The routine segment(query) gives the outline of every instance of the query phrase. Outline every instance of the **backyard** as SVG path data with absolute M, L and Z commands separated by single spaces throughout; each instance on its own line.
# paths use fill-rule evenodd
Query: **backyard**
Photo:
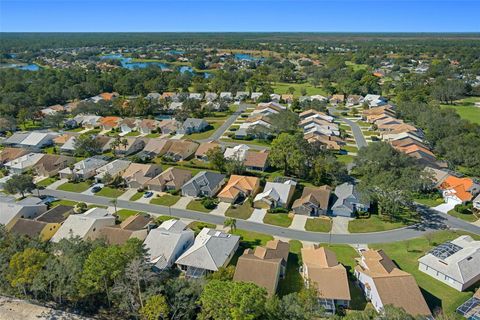
M 295 98 L 301 96 L 301 91 L 302 89 L 306 89 L 307 95 L 311 96 L 312 95 L 321 95 L 326 96 L 328 95 L 323 88 L 319 87 L 315 87 L 309 83 L 283 83 L 279 82 L 281 83 L 276 83 L 273 85 L 273 89 L 275 93 L 280 94 L 288 94 L 289 88 L 293 87 L 295 90 L 293 94 Z
M 476 107 L 475 104 L 476 102 L 480 102 L 480 97 L 470 97 L 456 101 L 454 105 L 450 105 L 442 104 L 439 106 L 442 108 L 451 108 L 455 110 L 459 115 L 463 119 L 470 121 L 474 123 L 480 124 L 480 107 Z
M 206 128 L 208 129 L 202 132 L 189 134 L 190 135 L 185 135 L 184 137 L 189 139 L 196 140 L 206 139 L 210 137 L 221 125 L 224 122 L 218 121 L 210 121 L 209 123 L 209 127 Z
M 286 274 L 285 278 L 279 281 L 278 290 L 278 294 L 281 296 L 295 292 L 300 292 L 304 285 L 303 279 L 299 271 L 301 264 L 301 253 L 302 243 L 297 240 L 292 240 L 289 242 L 290 246 Z

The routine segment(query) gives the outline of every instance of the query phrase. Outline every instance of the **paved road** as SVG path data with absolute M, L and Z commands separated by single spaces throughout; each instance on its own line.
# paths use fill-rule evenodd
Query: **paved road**
M 243 220 L 237 220 L 237 227 L 239 228 L 286 238 L 312 242 L 323 242 L 357 244 L 362 244 L 388 242 L 411 239 L 439 229 L 444 229 L 448 227 L 462 229 L 473 233 L 480 234 L 480 228 L 453 217 L 425 209 L 421 212 L 425 217 L 425 222 L 420 225 L 383 232 L 359 234 L 336 234 L 318 233 L 285 228 L 254 222 Z M 176 209 L 163 206 L 133 202 L 122 200 L 117 200 L 117 207 L 125 209 L 136 210 L 149 213 L 153 215 L 171 215 L 176 217 L 189 219 L 216 224 L 223 224 L 225 217 L 216 215 L 183 209 Z M 110 205 L 111 198 L 87 195 L 63 191 L 45 189 L 40 191 L 40 194 L 49 195 L 59 198 L 102 205 Z
M 335 116 L 338 118 L 345 122 L 345 123 L 351 127 L 352 131 L 353 134 L 358 148 L 365 147 L 368 145 L 366 140 L 358 124 L 355 122 L 345 118 L 340 116 Z M 337 109 L 332 107 L 333 108 L 329 108 L 329 111 L 332 116 L 334 112 L 339 112 Z
M 240 104 L 237 110 L 208 138 L 206 139 L 197 140 L 197 141 L 202 142 L 206 142 L 211 141 L 218 140 L 223 136 L 226 131 L 248 107 L 248 104 Z

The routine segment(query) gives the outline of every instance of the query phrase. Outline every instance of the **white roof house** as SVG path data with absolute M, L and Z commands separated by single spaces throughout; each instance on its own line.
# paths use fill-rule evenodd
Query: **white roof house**
M 145 248 L 147 249 L 150 263 L 152 263 L 156 269 L 162 270 L 172 266 L 180 255 L 192 245 L 194 241 L 194 233 L 192 230 L 188 229 L 186 224 L 179 220 L 172 219 L 164 222 L 157 228 L 150 231 L 144 242 Z
M 84 179 L 88 179 L 96 174 L 96 170 L 108 163 L 107 161 L 93 157 L 83 160 L 78 162 L 74 164 L 73 171 L 68 167 L 59 171 L 60 178 L 68 178 L 74 174 L 80 178 Z
M 55 133 L 31 132 L 21 143 L 21 145 L 26 147 L 41 148 L 45 146 L 53 144 L 53 139 L 59 134 Z
M 103 227 L 111 226 L 115 225 L 115 218 L 113 215 L 109 214 L 107 210 L 102 208 L 91 208 L 91 209 L 82 214 L 78 214 L 70 215 L 61 226 L 52 238 L 51 242 L 58 242 L 64 239 L 79 237 L 82 239 L 96 239 Z
M 184 271 L 186 271 L 186 276 L 195 278 L 203 276 L 208 272 L 218 271 L 219 268 L 227 265 L 238 248 L 240 237 L 238 236 L 207 228 L 203 228 L 195 239 L 194 244 L 177 259 L 176 264 Z
M 453 240 L 442 244 L 436 247 L 424 256 L 419 259 L 419 270 L 452 287 L 459 291 L 465 290 L 480 280 L 480 241 L 475 241 L 469 235 L 464 235 Z
M 379 95 L 371 94 L 367 94 L 364 98 L 364 102 L 365 102 L 371 107 L 376 107 L 381 106 L 386 104 L 386 102 L 385 98 L 384 98 Z
M 309 97 L 311 98 L 309 99 L 313 100 L 324 101 L 328 101 L 328 98 L 324 96 L 320 95 L 313 95 Z
M 267 182 L 263 192 L 256 195 L 254 199 L 254 207 L 264 207 L 268 208 L 281 207 L 287 207 L 293 195 L 297 183 L 292 180 L 288 180 L 282 183 L 278 182 Z
M 31 168 L 37 163 L 41 160 L 40 159 L 45 155 L 41 153 L 30 153 L 15 159 L 4 164 L 5 167 L 9 169 L 11 173 L 19 174 Z
M 480 210 L 480 193 L 473 201 L 473 207 L 479 210 Z
M 105 175 L 107 173 L 108 173 L 113 177 L 114 177 L 124 172 L 128 167 L 131 163 L 131 161 L 125 160 L 117 159 L 101 167 L 96 170 L 97 174 L 95 177 L 96 182 L 97 181 L 101 181 Z
M 67 152 L 71 152 L 75 151 L 75 147 L 76 137 L 72 136 L 60 147 L 60 151 Z
M 224 157 L 227 159 L 236 159 L 242 161 L 246 158 L 246 153 L 250 148 L 249 146 L 242 144 L 239 145 L 235 145 L 237 146 L 227 148 L 224 153 Z
M 229 100 L 233 99 L 233 94 L 230 92 L 221 92 L 220 94 L 220 98 L 222 99 Z
M 40 199 L 35 197 L 26 198 L 17 202 L 13 199 L 9 198 L 4 198 L 0 199 L 0 225 L 5 225 L 7 229 L 13 226 L 18 219 L 23 218 L 28 219 L 32 219 L 47 211 L 47 206 Z

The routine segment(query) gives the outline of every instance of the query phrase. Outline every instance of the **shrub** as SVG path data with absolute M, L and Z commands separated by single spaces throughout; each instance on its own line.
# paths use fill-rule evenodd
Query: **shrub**
M 463 205 L 464 204 L 459 204 L 455 206 L 454 210 L 462 214 L 473 214 L 473 207 L 472 203 L 470 203 Z
M 202 205 L 207 209 L 213 209 L 217 207 L 218 201 L 217 199 L 209 198 L 203 198 L 201 201 Z
M 278 208 L 273 208 L 268 210 L 268 213 L 288 213 L 288 209 L 281 207 L 276 207 Z

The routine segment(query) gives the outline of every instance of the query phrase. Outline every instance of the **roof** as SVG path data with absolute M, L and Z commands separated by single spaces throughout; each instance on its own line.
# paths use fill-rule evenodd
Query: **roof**
M 460 200 L 465 201 L 471 201 L 473 198 L 473 194 L 469 191 L 474 185 L 473 179 L 468 178 L 460 178 L 450 175 L 444 180 L 440 186 L 440 190 L 453 190 L 455 194 Z
M 203 119 L 191 118 L 187 118 L 183 123 L 183 127 L 186 128 L 198 128 L 206 124 L 208 125 L 208 123 Z
M 172 154 L 179 155 L 183 158 L 186 158 L 195 152 L 198 147 L 198 143 L 192 141 L 184 140 L 172 140 L 171 144 L 167 152 Z
M 318 296 L 326 299 L 347 300 L 347 301 L 351 299 L 349 288 L 347 273 L 345 267 L 338 262 L 335 253 L 323 247 L 315 248 L 302 248 L 301 251 L 303 263 L 306 267 L 304 271 L 307 278 L 314 283 L 318 291 Z
M 139 177 L 144 177 L 154 168 L 158 166 L 154 164 L 149 164 L 131 163 L 122 175 L 123 178 L 127 178 L 133 179 L 133 178 L 137 179 Z
M 347 200 L 350 199 L 356 203 L 361 203 L 360 195 L 359 194 L 355 185 L 347 182 L 337 186 L 334 191 L 336 198 L 337 198 L 335 202 L 332 207 L 332 208 L 347 205 Z M 354 209 L 349 206 L 349 208 L 353 210 Z
M 267 243 L 265 247 L 258 246 L 254 250 L 250 249 L 246 249 L 243 255 L 238 259 L 233 280 L 244 282 L 250 282 L 265 288 L 270 295 L 276 294 L 275 293 L 282 264 L 285 265 L 288 259 L 289 249 L 289 243 L 277 240 L 272 240 Z
M 0 163 L 3 163 L 11 161 L 28 153 L 28 151 L 24 149 L 20 148 L 12 148 L 8 147 L 3 149 L 0 153 Z
M 460 283 L 466 283 L 478 276 L 480 273 L 480 268 L 477 267 L 480 265 L 480 241 L 475 241 L 472 237 L 465 235 L 457 238 L 452 241 L 441 244 L 419 259 L 418 261 L 443 273 Z
M 279 182 L 267 182 L 263 192 L 256 195 L 254 201 L 264 200 L 264 199 L 268 201 L 272 199 L 288 206 L 288 204 L 297 184 L 294 180 L 287 180 L 283 183 Z
M 143 128 L 147 128 L 151 130 L 153 130 L 157 128 L 159 126 L 160 122 L 156 120 L 152 119 L 144 119 L 139 123 L 139 127 Z
M 70 133 L 65 133 L 63 134 L 58 136 L 53 139 L 53 140 L 55 144 L 63 144 L 69 140 L 74 135 Z
M 151 152 L 156 154 L 160 154 L 164 152 L 169 148 L 171 144 L 171 140 L 167 139 L 149 139 L 145 146 L 143 150 L 145 152 Z
M 193 245 L 177 259 L 176 264 L 189 266 L 212 271 L 218 271 L 218 269 L 226 264 L 230 256 L 237 247 L 240 240 L 239 236 L 226 233 L 208 228 L 203 228 L 197 236 Z
M 143 241 L 147 235 L 146 226 L 153 220 L 150 216 L 143 214 L 136 214 L 129 217 L 123 221 L 120 225 L 108 226 L 101 229 L 98 235 L 98 238 L 104 238 L 106 242 L 112 245 L 120 245 L 125 243 L 129 239 L 133 237 L 139 239 Z M 139 231 L 145 231 L 143 232 L 137 232 Z
M 38 221 L 49 223 L 63 223 L 73 211 L 74 207 L 73 206 L 59 205 L 57 206 L 52 208 L 36 218 L 37 222 Z
M 313 203 L 323 210 L 327 210 L 328 208 L 329 200 L 332 189 L 327 185 L 319 187 L 305 187 L 303 190 L 302 196 L 298 199 L 293 202 L 292 208 L 296 208 L 301 206 L 306 203 Z
M 45 171 L 50 172 L 60 169 L 62 169 L 75 162 L 75 158 L 62 155 L 49 154 L 45 154 L 35 165 L 35 168 L 38 168 L 40 165 Z
M 36 208 L 37 213 L 43 212 L 47 206 L 42 203 L 34 203 L 36 202 L 29 203 L 30 200 L 26 201 L 21 201 L 15 202 L 7 199 L 0 202 L 0 224 L 5 225 L 9 224 L 12 220 L 16 218 L 19 213 L 27 206 Z M 23 200 L 29 199 L 28 197 Z
M 53 139 L 57 134 L 52 133 L 32 132 L 21 142 L 22 145 L 35 146 L 37 145 L 46 139 Z
M 29 168 L 33 166 L 40 161 L 40 159 L 45 155 L 41 153 L 30 153 L 25 155 L 24 155 L 13 160 L 4 164 L 6 165 L 4 166 L 8 167 L 21 170 Z
M 212 141 L 210 142 L 205 142 L 200 144 L 195 153 L 195 156 L 205 156 L 208 151 L 217 147 L 221 147 L 221 146 L 218 142 Z
M 226 176 L 222 174 L 214 172 L 208 171 L 202 171 L 197 173 L 194 177 L 184 184 L 184 186 L 193 185 L 196 190 L 204 190 L 213 191 L 217 186 L 223 182 Z
M 17 132 L 5 140 L 4 141 L 3 143 L 6 144 L 19 144 L 30 134 L 28 133 L 23 133 Z
M 192 177 L 191 171 L 174 167 L 170 167 L 158 175 L 147 182 L 147 185 L 156 185 L 164 187 L 169 187 L 174 189 L 178 189 L 187 181 Z
M 100 178 L 100 179 L 104 177 L 106 173 L 108 173 L 113 177 L 114 177 L 128 168 L 128 167 L 131 163 L 131 161 L 119 159 L 116 159 L 112 161 L 97 169 L 97 174 L 94 178 Z
M 85 159 L 78 162 L 74 164 L 74 168 L 73 170 L 77 173 L 84 174 L 90 172 L 99 168 L 108 163 L 107 162 L 107 161 L 94 157 L 90 157 L 90 158 Z M 72 173 L 72 170 L 68 167 L 60 171 L 61 173 L 70 174 Z
M 108 117 L 104 117 L 99 120 L 100 125 L 104 126 L 113 127 L 117 127 L 122 119 L 120 117 L 110 116 L 106 116 Z
M 267 164 L 267 161 L 269 154 L 268 152 L 261 152 L 247 151 L 245 156 L 244 165 L 247 167 L 265 168 Z
M 47 225 L 47 223 L 29 219 L 27 219 L 19 218 L 15 223 L 9 231 L 16 234 L 25 235 L 30 237 L 31 238 L 39 238 L 43 230 Z
M 249 193 L 254 191 L 259 184 L 259 179 L 256 177 L 245 176 L 235 175 L 231 175 L 231 176 L 226 186 L 222 189 L 218 195 L 218 197 L 235 199 L 240 192 L 245 193 Z

